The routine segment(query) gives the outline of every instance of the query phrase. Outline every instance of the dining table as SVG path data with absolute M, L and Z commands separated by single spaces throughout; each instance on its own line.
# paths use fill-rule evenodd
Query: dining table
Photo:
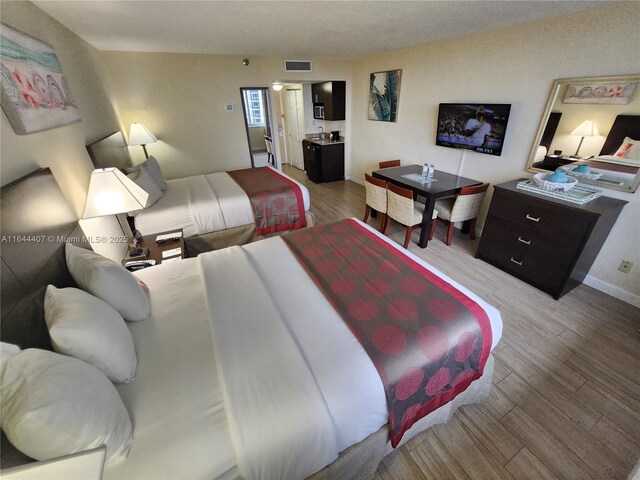
M 414 194 L 414 200 L 418 200 L 418 197 L 423 197 L 425 205 L 418 246 L 425 249 L 428 244 L 430 227 L 435 203 L 437 199 L 457 194 L 464 187 L 483 184 L 481 181 L 468 178 L 438 170 L 435 171 L 433 176 L 430 180 L 422 175 L 422 165 L 408 165 L 381 169 L 373 172 L 372 176 L 411 190 Z

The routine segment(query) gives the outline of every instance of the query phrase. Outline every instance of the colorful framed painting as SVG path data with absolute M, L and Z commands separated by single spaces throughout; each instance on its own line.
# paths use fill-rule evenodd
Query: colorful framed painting
M 630 102 L 638 86 L 638 81 L 621 83 L 622 82 L 608 83 L 569 85 L 563 99 L 563 103 L 603 104 L 619 104 L 626 105 Z
M 375 72 L 370 74 L 370 87 L 369 110 L 368 118 L 372 120 L 388 122 L 396 122 L 397 120 L 401 77 L 402 70 L 391 70 L 393 71 Z
M 0 70 L 1 106 L 16 133 L 22 135 L 64 126 L 81 121 L 79 111 L 74 101 L 56 54 L 51 46 L 3 24 L 0 30 Z

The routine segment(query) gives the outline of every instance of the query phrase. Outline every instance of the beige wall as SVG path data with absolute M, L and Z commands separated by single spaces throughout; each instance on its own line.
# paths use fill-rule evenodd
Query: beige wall
M 77 103 L 82 121 L 76 124 L 27 135 L 16 135 L 3 112 L 1 118 L 0 178 L 2 186 L 40 167 L 50 167 L 63 192 L 78 215 L 82 213 L 92 165 L 85 148 L 85 144 L 98 139 L 117 128 L 117 121 L 97 61 L 97 51 L 70 31 L 29 2 L 9 2 L 3 1 L 1 5 L 2 22 L 52 45 L 59 59 L 73 96 Z
M 466 152 L 462 175 L 495 184 L 530 174 L 524 171 L 530 149 L 554 78 L 638 73 L 640 62 L 640 37 L 629 33 L 638 31 L 637 22 L 640 17 L 640 2 L 623 2 L 585 13 L 537 22 L 508 29 L 363 58 L 353 63 L 351 100 L 352 106 L 350 127 L 351 155 L 347 173 L 359 181 L 382 160 L 401 157 L 403 164 L 434 162 L 437 169 L 457 174 L 462 156 L 462 151 L 435 146 L 435 138 L 438 104 L 442 102 L 488 102 L 513 104 L 502 157 Z M 608 195 L 629 201 L 590 272 L 588 283 L 640 305 L 640 250 L 637 239 L 640 228 L 640 190 L 635 195 L 607 190 Z M 398 122 L 393 124 L 367 120 L 368 86 L 370 72 L 402 68 L 402 76 Z M 632 260 L 635 264 L 630 274 L 622 274 L 617 269 L 622 259 Z M 481 219 L 482 224 L 489 201 L 487 197 Z
M 127 132 L 131 122 L 140 121 L 158 138 L 158 142 L 147 146 L 149 153 L 156 156 L 167 178 L 177 178 L 202 173 L 250 167 L 250 160 L 241 104 L 240 87 L 270 87 L 274 81 L 350 80 L 350 63 L 343 61 L 313 60 L 313 73 L 284 73 L 283 57 L 251 57 L 249 66 L 243 66 L 241 56 L 100 52 L 115 104 L 119 112 L 123 131 Z M 280 94 L 271 90 L 273 132 L 277 135 L 280 118 Z M 131 149 L 135 164 L 142 160 L 142 149 Z M 225 112 L 225 104 L 234 104 L 234 112 Z

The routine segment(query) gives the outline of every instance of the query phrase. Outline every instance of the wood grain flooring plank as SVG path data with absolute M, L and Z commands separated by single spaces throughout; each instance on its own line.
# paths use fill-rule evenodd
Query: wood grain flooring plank
M 512 371 L 508 368 L 501 362 L 495 359 L 495 353 L 500 351 L 505 345 L 500 343 L 493 351 L 494 355 L 494 372 L 492 380 L 494 384 L 497 383 L 509 374 Z M 503 347 L 499 349 L 497 348 L 502 345 Z
M 458 462 L 471 479 L 485 480 L 500 479 L 511 479 L 512 477 L 487 449 L 482 447 L 479 441 L 473 438 L 473 434 L 469 430 L 465 428 L 462 422 L 458 416 L 455 414 L 447 424 L 434 426 L 433 429 L 438 438 L 449 452 Z
M 556 439 L 553 435 L 540 425 L 520 407 L 516 406 L 501 420 L 540 461 L 560 480 L 581 480 L 597 478 L 596 474 L 562 443 Z
M 622 460 L 626 470 L 628 473 L 640 458 L 640 444 L 604 415 L 597 424 L 592 427 L 590 431 L 592 435 L 599 439 L 617 453 Z
M 625 432 L 626 434 L 635 439 L 636 444 L 640 445 L 640 413 L 632 409 L 614 396 L 614 393 L 606 389 L 602 389 L 599 385 L 594 385 L 590 380 L 578 391 L 578 395 L 591 406 L 596 409 L 609 419 Z
M 516 374 L 511 374 L 497 385 L 499 389 L 517 403 L 519 408 L 523 410 L 541 426 L 569 449 L 602 478 L 620 478 L 624 473 L 618 454 L 584 428 L 575 423 L 557 407 L 549 402 L 526 382 Z
M 624 375 L 621 375 L 604 365 L 578 352 L 568 359 L 565 363 L 589 379 L 595 384 L 612 393 L 624 403 L 637 412 L 640 412 L 640 390 L 637 384 Z
M 424 441 L 410 452 L 413 460 L 420 469 L 426 479 L 430 479 L 471 480 L 457 461 L 449 452 L 431 430 L 425 437 Z
M 384 458 L 379 467 L 382 474 L 381 478 L 388 480 L 403 480 L 407 479 L 426 480 L 430 477 L 425 477 L 418 466 L 414 461 L 409 451 L 406 449 L 398 448 Z
M 521 449 L 515 457 L 506 465 L 506 469 L 518 480 L 558 480 L 558 478 L 532 453 L 526 447 Z
M 540 380 L 548 378 L 552 378 L 573 391 L 577 391 L 586 381 L 585 377 L 569 366 L 552 358 L 546 357 L 532 348 L 524 348 L 520 345 L 510 345 L 495 355 L 499 361 L 509 366 L 511 370 L 517 372 L 524 378 L 532 378 Z M 507 339 L 505 343 L 509 343 Z
M 517 368 L 520 364 L 520 360 L 511 350 L 504 353 L 513 360 L 514 371 L 522 378 L 539 394 L 547 401 L 555 406 L 569 418 L 579 425 L 586 429 L 590 429 L 600 418 L 602 414 L 586 400 L 572 388 L 552 377 L 533 373 L 526 365 L 521 368 Z M 516 398 L 512 398 L 512 401 L 518 403 Z M 509 397 L 508 392 L 505 396 Z
M 493 414 L 498 420 L 508 413 L 511 409 L 515 407 L 516 403 L 503 394 L 498 388 L 495 388 L 495 383 L 493 389 L 491 389 L 488 402 L 484 404 Z
M 459 409 L 457 413 L 462 422 L 467 428 L 489 451 L 504 467 L 520 450 L 523 446 L 519 440 L 493 415 L 492 411 L 482 404 L 465 406 Z
M 619 374 L 632 379 L 636 379 L 636 383 L 640 390 L 640 358 L 636 358 L 619 348 L 616 343 L 606 337 L 595 332 L 587 337 L 576 333 L 568 329 L 558 336 L 558 339 L 562 341 L 574 351 L 578 351 L 587 356 L 593 360 L 605 365 Z

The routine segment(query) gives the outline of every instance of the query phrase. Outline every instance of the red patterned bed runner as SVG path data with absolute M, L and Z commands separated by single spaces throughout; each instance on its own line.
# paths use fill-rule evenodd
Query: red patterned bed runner
M 249 198 L 254 215 L 256 226 L 256 234 L 261 235 L 282 231 L 306 227 L 306 222 L 302 192 L 297 184 L 268 167 L 260 167 L 230 171 L 228 173 L 245 192 Z
M 353 220 L 344 221 L 284 235 L 285 242 L 358 339 L 376 367 L 384 385 L 388 405 L 391 443 L 395 449 L 403 435 L 415 422 L 451 400 L 482 375 L 492 341 L 490 322 L 485 310 L 466 295 Z

